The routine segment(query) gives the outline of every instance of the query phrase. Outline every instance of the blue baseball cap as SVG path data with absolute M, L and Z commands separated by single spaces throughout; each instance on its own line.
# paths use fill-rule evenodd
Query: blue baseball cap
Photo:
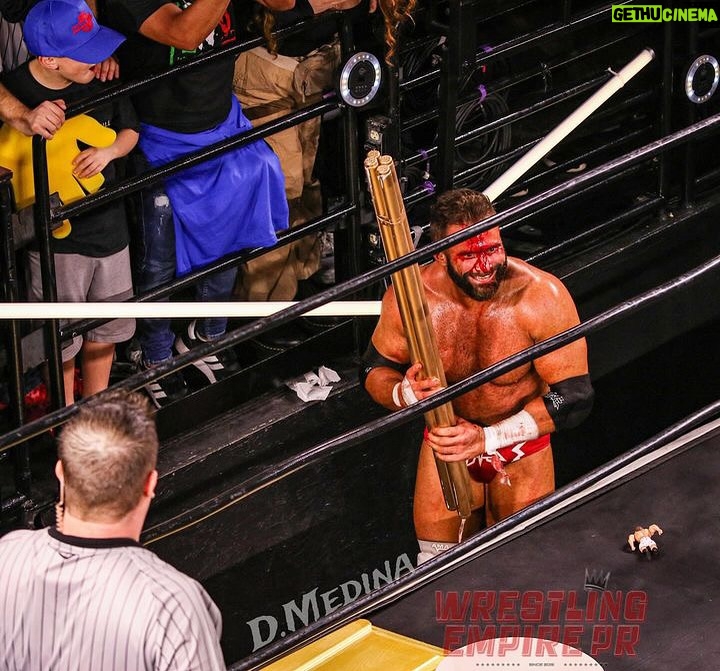
M 66 57 L 83 63 L 94 64 L 101 62 L 113 54 L 118 47 L 126 38 L 121 33 L 98 24 L 92 11 L 84 0 L 40 0 L 28 13 L 23 26 L 23 37 L 30 52 L 36 56 L 55 57 Z

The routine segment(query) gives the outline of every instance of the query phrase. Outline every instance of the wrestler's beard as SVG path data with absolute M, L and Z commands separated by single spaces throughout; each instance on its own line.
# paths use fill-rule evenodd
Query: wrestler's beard
M 500 283 L 507 274 L 507 257 L 504 262 L 495 267 L 495 274 L 492 283 L 481 286 L 474 285 L 468 278 L 472 273 L 461 274 L 456 271 L 450 262 L 447 265 L 448 275 L 456 285 L 467 295 L 471 298 L 478 301 L 483 301 L 491 299 L 498 291 Z

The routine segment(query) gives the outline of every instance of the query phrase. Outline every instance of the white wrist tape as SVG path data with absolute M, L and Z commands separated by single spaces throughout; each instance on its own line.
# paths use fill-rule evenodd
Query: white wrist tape
M 404 407 L 401 401 L 400 394 L 401 382 L 397 382 L 394 386 L 392 390 L 392 399 L 396 407 L 400 408 Z
M 526 410 L 522 410 L 510 417 L 488 427 L 483 427 L 485 442 L 485 453 L 489 455 L 495 454 L 501 448 L 516 444 L 516 443 L 539 438 L 539 429 L 533 417 Z
M 419 401 L 414 392 L 410 382 L 405 376 L 401 383 L 401 388 L 402 396 L 404 400 L 406 405 L 409 406 Z

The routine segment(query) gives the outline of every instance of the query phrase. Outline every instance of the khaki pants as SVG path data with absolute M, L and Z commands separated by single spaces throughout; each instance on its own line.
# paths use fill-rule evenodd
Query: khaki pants
M 323 91 L 330 87 L 339 61 L 339 43 L 320 47 L 304 57 L 290 57 L 270 54 L 263 46 L 241 53 L 236 62 L 233 88 L 246 116 L 257 126 L 286 115 L 318 100 Z M 316 272 L 320 262 L 321 247 L 319 235 L 313 234 L 278 250 L 271 251 L 241 267 L 236 295 L 243 300 L 291 300 L 296 296 L 298 280 L 306 279 Z M 322 214 L 322 205 L 319 182 L 313 179 L 312 174 L 318 147 L 321 122 L 320 118 L 314 118 L 268 137 L 267 141 L 279 158 L 286 182 L 286 195 L 290 208 L 290 227 L 296 226 Z

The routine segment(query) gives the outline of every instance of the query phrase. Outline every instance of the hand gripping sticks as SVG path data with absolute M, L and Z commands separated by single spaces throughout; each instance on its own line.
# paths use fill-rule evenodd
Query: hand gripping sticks
M 422 375 L 438 378 L 443 386 L 447 385 L 437 346 L 418 265 L 414 264 L 393 274 L 392 280 L 412 362 L 420 361 L 423 366 Z M 412 251 L 414 247 L 393 161 L 390 156 L 382 156 L 375 150 L 371 150 L 364 163 L 377 219 L 386 255 L 392 261 Z M 467 519 L 473 510 L 468 470 L 465 462 L 444 462 L 435 457 L 446 505 L 449 510 L 456 510 L 461 518 Z M 451 402 L 448 402 L 425 413 L 426 422 L 429 428 L 455 425 L 456 421 Z

